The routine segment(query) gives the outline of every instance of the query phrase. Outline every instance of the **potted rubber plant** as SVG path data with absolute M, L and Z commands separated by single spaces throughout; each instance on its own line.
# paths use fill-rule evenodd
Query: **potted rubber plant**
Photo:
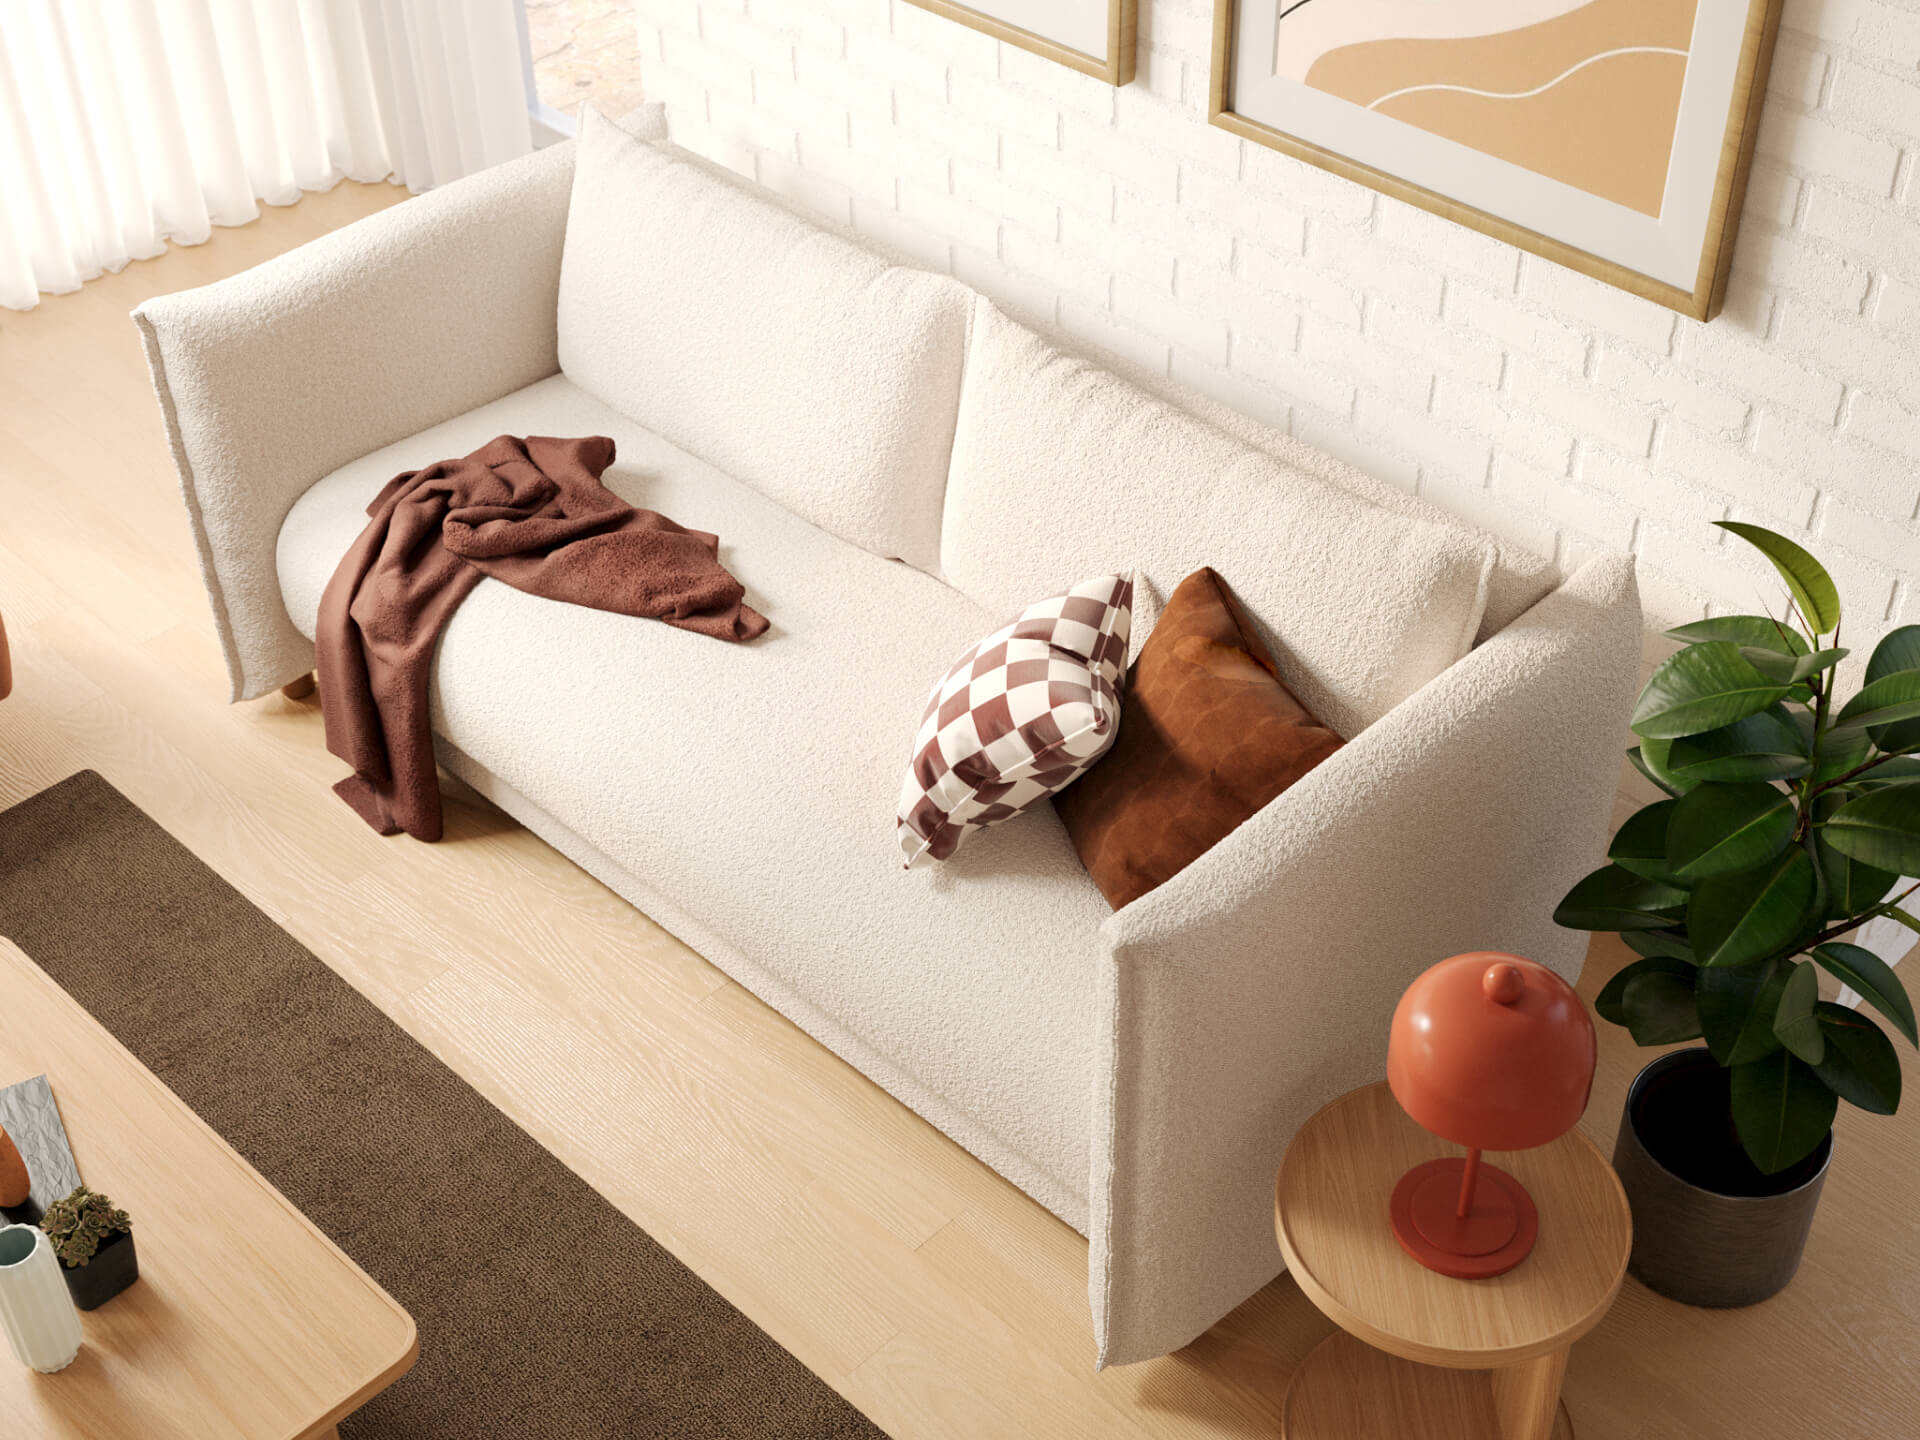
M 62 1199 L 48 1206 L 39 1223 L 50 1241 L 75 1305 L 82 1311 L 94 1310 L 129 1287 L 139 1276 L 130 1217 L 107 1198 L 82 1184 Z
M 1634 1212 L 1633 1273 L 1662 1294 L 1698 1305 L 1743 1305 L 1776 1293 L 1793 1277 L 1832 1153 L 1831 1128 L 1840 1102 L 1891 1115 L 1900 1101 L 1901 1065 L 1887 1026 L 1911 1044 L 1918 1040 L 1913 1004 L 1890 965 L 1850 937 L 1861 924 L 1884 916 L 1920 932 L 1906 903 L 1920 872 L 1920 625 L 1897 628 L 1877 644 L 1854 683 L 1842 681 L 1841 600 L 1829 573 L 1799 545 L 1760 526 L 1720 523 L 1768 557 L 1789 591 L 1782 615 L 1717 616 L 1667 632 L 1685 646 L 1658 666 L 1641 693 L 1631 723 L 1640 743 L 1627 755 L 1665 796 L 1639 810 L 1616 834 L 1605 866 L 1577 882 L 1556 910 L 1555 921 L 1572 929 L 1615 932 L 1638 954 L 1596 997 L 1596 1011 L 1650 1047 L 1702 1039 L 1704 1045 L 1657 1057 L 1631 1085 L 1614 1158 Z M 1863 998 L 1857 1010 L 1819 998 L 1821 970 Z

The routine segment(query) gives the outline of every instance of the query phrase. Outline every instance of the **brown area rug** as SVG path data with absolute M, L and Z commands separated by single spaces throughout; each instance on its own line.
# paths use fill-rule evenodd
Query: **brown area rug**
M 0 814 L 0 932 L 10 937 L 414 1315 L 422 1349 L 415 1369 L 339 1427 L 345 1440 L 696 1440 L 717 1437 L 872 1440 L 876 1427 L 96 774 L 86 770 Z

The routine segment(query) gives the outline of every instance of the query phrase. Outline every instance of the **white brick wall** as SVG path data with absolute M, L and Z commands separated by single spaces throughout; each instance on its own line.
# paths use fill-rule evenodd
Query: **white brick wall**
M 1141 0 L 1141 80 L 1121 92 L 895 0 L 636 0 L 644 87 L 669 105 L 674 138 L 921 263 L 950 271 L 1018 313 L 1122 352 L 1565 563 L 1603 547 L 1635 550 L 1652 630 L 1720 609 L 1749 610 L 1777 589 L 1766 571 L 1707 522 L 1742 517 L 1792 533 L 1830 562 L 1850 610 L 1846 639 L 1862 649 L 1887 627 L 1920 618 L 1920 0 L 1788 0 L 1726 312 L 1706 327 L 1206 125 L 1208 0 Z

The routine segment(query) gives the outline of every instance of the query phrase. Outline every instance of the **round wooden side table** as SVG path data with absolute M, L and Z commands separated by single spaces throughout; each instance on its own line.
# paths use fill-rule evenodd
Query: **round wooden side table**
M 1383 1082 L 1351 1092 L 1323 1108 L 1299 1131 L 1285 1154 L 1276 1183 L 1275 1218 L 1280 1248 L 1301 1290 L 1342 1329 L 1310 1353 L 1290 1383 L 1283 1411 L 1286 1440 L 1572 1440 L 1573 1424 L 1558 1396 L 1571 1344 L 1602 1320 L 1622 1284 L 1630 1249 L 1632 1221 L 1623 1189 L 1604 1155 L 1577 1129 L 1545 1147 L 1493 1157 L 1528 1188 L 1538 1206 L 1540 1230 L 1533 1252 L 1516 1269 L 1492 1279 L 1459 1281 L 1427 1269 L 1402 1251 L 1389 1226 L 1389 1198 L 1398 1179 L 1411 1165 L 1461 1152 L 1411 1121 Z

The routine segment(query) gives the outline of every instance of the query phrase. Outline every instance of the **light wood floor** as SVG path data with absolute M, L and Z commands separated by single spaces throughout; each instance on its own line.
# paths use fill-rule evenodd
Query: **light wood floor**
M 403 197 L 395 189 L 348 184 L 18 315 L 0 310 L 0 607 L 16 645 L 17 693 L 0 706 L 0 804 L 9 804 L 84 766 L 97 769 L 895 1437 L 1272 1436 L 1288 1373 L 1330 1327 L 1283 1277 L 1180 1355 L 1102 1374 L 1092 1371 L 1083 1240 L 497 811 L 458 804 L 440 846 L 376 837 L 327 791 L 341 769 L 323 750 L 318 709 L 278 698 L 232 707 L 129 311 L 141 298 L 219 278 Z M 1920 1099 L 1891 1121 L 1843 1113 L 1836 1161 L 1801 1275 L 1784 1296 L 1744 1312 L 1698 1312 L 1658 1299 L 1632 1281 L 1606 1323 L 1575 1348 L 1566 1392 L 1581 1440 L 1881 1440 L 1920 1433 Z M 1626 1082 L 1645 1056 L 1606 1026 L 1589 1130 L 1609 1149 Z M 1602 942 L 1587 973 L 1589 995 L 1623 953 Z

